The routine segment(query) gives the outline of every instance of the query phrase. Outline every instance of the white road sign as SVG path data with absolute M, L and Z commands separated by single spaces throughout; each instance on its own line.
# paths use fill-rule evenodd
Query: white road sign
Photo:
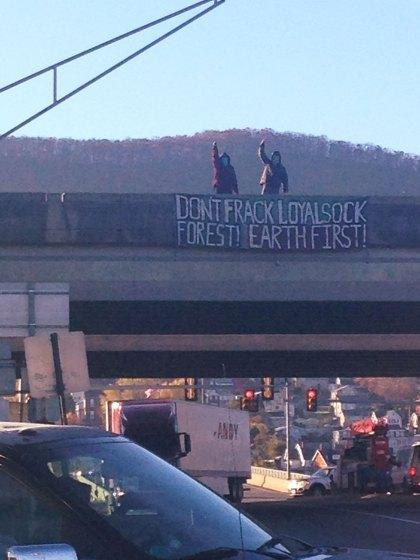
M 56 383 L 52 347 L 50 337 L 46 335 L 24 338 L 25 354 L 30 393 L 32 397 L 37 398 L 49 397 L 56 394 Z M 66 393 L 71 393 L 89 390 L 90 385 L 84 336 L 83 332 L 74 332 L 70 333 L 58 333 L 58 341 L 63 380 Z
M 30 337 L 24 339 L 25 356 L 30 391 L 31 397 L 38 398 L 48 397 L 55 394 L 55 387 L 54 366 L 51 342 L 49 336 L 45 335 Z

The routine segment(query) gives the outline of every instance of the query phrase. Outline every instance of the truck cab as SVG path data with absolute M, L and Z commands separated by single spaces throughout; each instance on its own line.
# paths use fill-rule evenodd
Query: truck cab
M 122 434 L 173 465 L 178 466 L 179 459 L 190 452 L 189 437 L 185 438 L 185 434 L 178 432 L 175 403 L 170 401 L 115 401 L 107 403 L 107 429 L 113 433 Z

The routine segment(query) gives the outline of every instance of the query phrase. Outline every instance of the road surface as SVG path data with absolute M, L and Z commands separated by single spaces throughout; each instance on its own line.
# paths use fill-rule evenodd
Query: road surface
M 391 496 L 344 497 L 340 496 L 330 496 L 317 498 L 305 497 L 288 499 L 288 495 L 252 487 L 246 494 L 244 509 L 255 518 L 269 527 L 274 535 L 287 534 L 314 544 L 348 546 L 420 554 L 420 495 L 412 496 L 395 495 Z

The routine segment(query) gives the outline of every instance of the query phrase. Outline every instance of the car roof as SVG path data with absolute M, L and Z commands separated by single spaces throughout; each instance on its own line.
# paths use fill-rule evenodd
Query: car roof
M 0 444 L 13 447 L 22 445 L 35 444 L 80 438 L 104 437 L 117 437 L 113 434 L 105 431 L 98 428 L 82 426 L 62 426 L 45 424 L 25 423 L 0 422 Z

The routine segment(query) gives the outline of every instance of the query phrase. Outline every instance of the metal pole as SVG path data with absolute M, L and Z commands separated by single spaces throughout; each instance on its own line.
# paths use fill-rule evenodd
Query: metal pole
M 30 74 L 0 88 L 0 94 L 25 82 L 33 79 L 47 72 L 78 59 L 121 40 L 160 24 L 194 9 L 210 3 L 213 0 L 200 0 L 200 1 L 174 12 L 155 20 L 127 32 L 96 45 L 50 65 Z M 218 6 L 225 2 L 225 0 L 219 0 L 214 2 L 213 8 Z
M 54 67 L 53 70 L 53 103 L 56 103 L 57 101 L 57 67 Z
M 65 388 L 63 380 L 62 370 L 61 365 L 59 352 L 58 337 L 58 333 L 51 333 L 50 338 L 52 348 L 54 365 L 54 369 L 56 381 L 56 391 L 58 396 L 60 409 L 60 413 L 61 421 L 62 425 L 67 425 L 67 415 L 65 399 Z
M 27 283 L 28 297 L 28 335 L 33 337 L 36 333 L 36 320 L 35 299 L 36 295 L 35 288 L 35 283 L 31 282 Z M 41 416 L 39 409 L 41 405 L 42 401 L 41 399 L 33 399 L 31 396 L 28 407 L 28 418 L 29 422 L 34 421 L 36 422 L 40 420 Z M 23 415 L 23 403 L 21 407 Z
M 21 360 L 19 359 L 18 358 L 16 366 L 17 386 L 18 397 L 19 407 L 19 422 L 23 422 L 24 418 L 24 403 L 22 387 L 23 387 L 22 382 L 22 373 Z
M 286 448 L 287 460 L 286 464 L 287 480 L 290 480 L 290 418 L 289 395 L 289 382 L 288 378 L 285 378 L 285 410 L 286 432 Z
M 0 141 L 38 118 L 69 99 L 80 92 L 133 59 L 139 56 L 148 50 L 210 12 L 224 3 L 226 0 L 219 0 L 209 7 L 183 22 L 148 44 L 105 70 L 60 98 L 54 100 L 54 101 L 4 133 L 0 135 Z M 31 79 L 49 70 L 53 70 L 63 64 L 71 60 L 67 59 L 43 69 L 40 71 L 25 77 L 0 89 L 0 93 Z M 186 11 L 201 4 L 205 4 L 213 0 L 203 0 L 183 10 Z M 84 56 L 88 52 L 83 52 L 76 56 Z M 100 45 L 97 48 L 101 48 L 106 45 Z M 166 19 L 173 16 L 166 16 Z M 93 47 L 89 52 L 95 49 Z

